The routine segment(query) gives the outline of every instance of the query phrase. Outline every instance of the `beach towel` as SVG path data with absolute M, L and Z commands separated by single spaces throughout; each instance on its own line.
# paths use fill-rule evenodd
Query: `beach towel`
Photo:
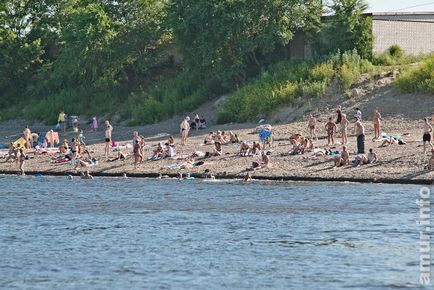
M 22 137 L 21 137 L 18 139 L 13 143 L 14 147 L 19 148 L 25 148 L 26 140 Z
M 58 144 L 60 143 L 59 136 L 58 132 L 50 131 L 48 131 L 45 136 L 45 137 L 50 145 L 55 146 L 53 145 Z

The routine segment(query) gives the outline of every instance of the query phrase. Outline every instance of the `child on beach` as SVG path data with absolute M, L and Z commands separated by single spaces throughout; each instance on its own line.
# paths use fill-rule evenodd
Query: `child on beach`
M 94 116 L 92 119 L 91 127 L 90 130 L 95 132 L 96 130 L 97 132 L 98 126 L 98 122 L 96 117 Z

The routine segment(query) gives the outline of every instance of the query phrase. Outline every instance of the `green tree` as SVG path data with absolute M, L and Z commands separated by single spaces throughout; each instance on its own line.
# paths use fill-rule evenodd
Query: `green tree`
M 373 36 L 372 35 L 372 19 L 362 14 L 369 8 L 365 0 L 333 0 L 331 4 L 328 8 L 331 15 L 326 18 L 323 29 L 315 45 L 317 53 L 324 54 L 334 53 L 338 51 L 352 51 L 354 48 L 362 58 L 371 59 L 372 55 Z
M 277 47 L 287 44 L 292 38 L 295 31 L 306 30 L 318 25 L 322 9 L 320 1 L 316 0 L 303 1 L 299 0 L 181 0 L 172 2 L 170 8 L 170 19 L 176 43 L 184 56 L 187 66 L 207 74 L 211 74 L 223 82 L 229 87 L 235 83 L 240 83 L 246 78 L 245 70 L 248 63 L 254 63 L 259 66 L 258 58 L 271 52 Z

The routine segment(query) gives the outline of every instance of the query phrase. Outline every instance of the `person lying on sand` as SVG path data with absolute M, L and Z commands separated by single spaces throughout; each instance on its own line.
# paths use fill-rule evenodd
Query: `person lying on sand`
M 342 152 L 340 156 L 335 156 L 334 161 L 334 167 L 338 167 L 351 164 L 350 163 L 349 158 L 349 154 L 346 146 L 343 146 L 342 148 Z
M 247 171 L 256 170 L 261 168 L 265 168 L 269 166 L 270 164 L 270 159 L 268 155 L 267 155 L 265 151 L 262 151 L 261 154 L 261 161 L 253 161 L 251 167 L 246 169 Z
M 245 157 L 249 155 L 250 151 L 250 146 L 246 143 L 248 142 L 242 141 L 240 145 L 240 150 L 239 155 L 243 157 Z
M 366 157 L 364 154 L 360 154 L 356 156 L 354 162 L 353 160 L 353 165 L 356 166 L 358 166 L 366 164 L 372 164 L 378 161 L 376 153 L 373 152 L 373 149 L 369 149 L 369 152 Z
M 110 162 L 111 162 L 119 160 L 124 161 L 128 155 L 127 153 L 122 153 L 124 152 L 119 151 L 116 157 L 109 159 L 107 160 Z
M 378 147 L 383 147 L 390 146 L 395 144 L 399 144 L 398 140 L 394 137 L 390 136 L 389 138 L 385 138 L 381 145 Z

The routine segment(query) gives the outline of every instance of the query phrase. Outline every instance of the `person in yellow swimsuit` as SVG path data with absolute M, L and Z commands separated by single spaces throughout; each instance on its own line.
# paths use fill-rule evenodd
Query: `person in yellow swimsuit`
M 59 113 L 58 122 L 60 126 L 61 129 L 62 127 L 62 132 L 65 132 L 66 130 L 66 126 L 65 119 L 66 115 L 64 111 L 62 111 Z

